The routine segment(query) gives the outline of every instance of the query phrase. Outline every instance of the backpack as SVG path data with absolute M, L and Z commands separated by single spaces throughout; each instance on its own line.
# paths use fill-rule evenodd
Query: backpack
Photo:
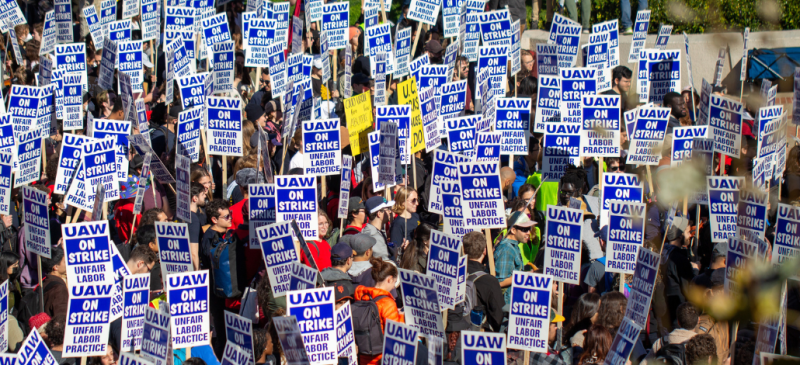
M 662 345 L 660 349 L 656 352 L 656 358 L 661 361 L 663 361 L 670 365 L 686 365 L 686 349 L 684 344 L 670 344 L 667 340 L 666 336 L 662 338 Z
M 353 330 L 356 344 L 359 354 L 370 355 L 378 355 L 382 354 L 384 336 L 380 318 L 380 313 L 377 305 L 377 301 L 388 296 L 382 295 L 370 299 L 369 301 L 359 300 L 352 303 L 352 309 Z
M 480 331 L 480 326 L 484 323 L 486 318 L 483 313 L 484 309 L 478 303 L 477 292 L 475 286 L 475 281 L 481 277 L 488 275 L 486 272 L 480 271 L 468 276 L 465 283 L 465 290 L 464 301 L 455 306 L 453 313 L 461 313 L 459 320 L 459 324 L 454 323 L 447 326 L 455 330 L 468 329 L 474 331 Z
M 28 325 L 30 318 L 42 312 L 43 304 L 42 300 L 43 296 L 41 283 L 35 287 L 33 291 L 28 292 L 21 298 L 20 302 L 25 304 L 25 305 L 20 306 L 15 316 L 23 332 L 26 333 L 30 331 Z M 47 284 L 44 289 L 44 293 L 55 286 L 57 283 L 53 281 Z
M 233 231 L 229 231 L 224 234 L 223 239 L 215 238 L 207 249 L 211 264 L 211 272 L 213 280 L 213 291 L 216 296 L 224 298 L 237 298 L 243 294 L 239 288 L 239 269 L 238 261 L 244 257 L 238 257 L 237 252 L 242 243 L 235 236 Z

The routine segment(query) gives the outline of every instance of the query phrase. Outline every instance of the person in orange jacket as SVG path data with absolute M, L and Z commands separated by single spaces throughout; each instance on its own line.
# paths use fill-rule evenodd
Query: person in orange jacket
M 366 301 L 377 299 L 376 304 L 378 308 L 382 330 L 385 330 L 386 321 L 391 320 L 404 323 L 404 316 L 398 310 L 395 300 L 390 291 L 395 288 L 398 278 L 398 269 L 391 263 L 378 258 L 373 258 L 369 261 L 372 264 L 371 275 L 375 283 L 375 287 L 359 286 L 355 289 L 355 301 Z M 359 364 L 364 365 L 375 365 L 380 363 L 382 355 L 367 355 L 359 354 Z

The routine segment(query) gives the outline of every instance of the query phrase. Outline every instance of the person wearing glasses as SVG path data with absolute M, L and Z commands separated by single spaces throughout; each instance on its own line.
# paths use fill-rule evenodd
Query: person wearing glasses
M 508 220 L 508 230 L 505 238 L 496 245 L 494 249 L 496 276 L 504 294 L 504 299 L 506 304 L 511 303 L 510 299 L 512 279 L 512 275 L 514 271 L 522 271 L 524 266 L 522 255 L 519 247 L 521 242 L 525 243 L 529 242 L 532 228 L 536 223 L 529 218 L 524 212 L 514 212 Z
M 406 244 L 412 240 L 412 233 L 417 228 L 420 223 L 420 218 L 417 212 L 419 203 L 417 191 L 413 188 L 408 186 L 404 186 L 397 191 L 395 197 L 395 203 L 392 210 L 396 215 L 392 223 L 390 234 L 392 243 L 396 246 L 401 246 L 401 249 L 405 249 Z M 402 256 L 402 252 L 398 252 L 398 256 Z
M 245 110 L 248 119 L 254 122 L 263 114 L 262 100 L 273 100 L 271 89 L 271 78 L 267 68 L 263 68 L 261 74 L 260 79 L 258 79 L 259 89 L 252 96 L 245 108 Z

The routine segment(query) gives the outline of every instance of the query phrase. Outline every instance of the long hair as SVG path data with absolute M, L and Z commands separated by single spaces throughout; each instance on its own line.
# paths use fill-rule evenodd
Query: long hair
M 627 305 L 627 299 L 622 293 L 615 291 L 606 293 L 602 296 L 598 312 L 598 321 L 596 324 L 606 327 L 613 337 L 621 324 Z
M 396 193 L 395 198 L 395 203 L 391 210 L 395 213 L 399 215 L 403 213 L 406 209 L 405 205 L 406 201 L 412 192 L 416 193 L 416 191 L 413 187 L 405 186 L 399 189 Z
M 403 252 L 399 267 L 408 270 L 413 270 L 419 257 L 424 254 L 424 251 L 428 248 L 428 244 L 425 242 L 430 242 L 430 232 L 433 228 L 429 223 L 422 223 L 413 231 L 414 237 Z M 423 269 L 422 273 L 424 274 L 425 270 Z
M 591 326 L 591 318 L 597 313 L 600 303 L 600 295 L 596 293 L 584 293 L 579 298 L 571 313 L 569 321 L 565 324 L 563 333 L 565 334 L 564 339 L 568 341 L 577 331 Z
M 613 339 L 608 329 L 605 327 L 593 324 L 585 334 L 583 347 L 584 351 L 579 360 L 578 364 L 602 364 L 611 347 L 612 341 Z
M 373 257 L 370 261 L 372 267 L 371 276 L 377 285 L 377 283 L 382 282 L 391 276 L 398 277 L 398 271 L 394 264 L 391 263 L 378 258 Z
M 0 282 L 3 282 L 10 278 L 7 272 L 8 268 L 14 264 L 20 262 L 20 256 L 13 252 L 7 251 L 3 251 L 0 255 Z

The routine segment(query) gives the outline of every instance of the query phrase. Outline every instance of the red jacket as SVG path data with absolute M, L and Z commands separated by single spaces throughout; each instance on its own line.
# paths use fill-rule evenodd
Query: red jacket
M 376 301 L 380 318 L 382 330 L 385 330 L 386 319 L 404 323 L 404 318 L 403 314 L 399 313 L 395 300 L 391 294 L 385 290 L 373 287 L 367 287 L 362 285 L 355 288 L 355 300 L 370 300 L 370 298 L 375 298 L 379 296 L 386 296 Z M 376 365 L 380 363 L 382 355 L 363 355 L 359 354 L 359 365 Z

